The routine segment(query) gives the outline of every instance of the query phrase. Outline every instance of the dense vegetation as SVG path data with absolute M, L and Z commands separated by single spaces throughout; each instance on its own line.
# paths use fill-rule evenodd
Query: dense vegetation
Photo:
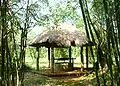
M 97 83 L 98 86 L 102 85 L 106 86 L 109 85 L 113 86 L 115 85 L 119 86 L 120 82 L 120 28 L 120 1 L 118 0 L 64 0 L 31 0 L 0 0 L 0 54 L 0 85 L 3 86 L 23 86 L 24 84 L 24 77 L 25 57 L 26 59 L 28 55 L 34 57 L 35 51 L 33 48 L 27 48 L 27 44 L 27 42 L 31 39 L 29 38 L 28 38 L 31 28 L 35 27 L 37 25 L 48 28 L 52 27 L 56 24 L 62 22 L 69 22 L 73 24 L 78 28 L 81 30 L 85 31 L 89 40 L 94 42 L 97 45 L 94 47 L 88 47 L 84 49 L 89 50 L 89 54 L 92 58 L 93 63 L 94 65 Z M 56 55 L 67 55 L 68 50 L 64 49 L 56 49 Z M 80 52 L 78 48 L 74 48 L 73 51 L 75 51 L 75 57 L 78 57 Z M 46 49 L 42 49 L 44 50 L 41 50 L 42 57 L 46 57 Z M 105 75 L 104 71 L 104 63 L 106 63 L 106 68 L 107 70 Z

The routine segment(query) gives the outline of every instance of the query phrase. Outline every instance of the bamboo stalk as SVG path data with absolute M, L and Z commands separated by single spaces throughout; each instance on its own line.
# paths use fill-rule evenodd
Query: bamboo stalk
M 83 4 L 81 0 L 79 0 L 79 5 L 80 3 L 82 13 L 85 26 L 86 34 L 87 34 L 87 38 L 90 40 L 89 32 L 87 28 L 88 28 L 87 25 L 86 17 L 84 7 L 83 9 Z
M 1 23 L 2 21 L 1 26 L 2 30 L 1 43 L 1 47 L 2 53 L 1 51 L 2 55 L 1 53 L 2 61 L 1 70 L 2 68 L 1 73 L 1 78 L 2 82 L 1 80 L 1 86 L 5 86 L 6 79 L 5 78 L 6 73 L 5 68 L 6 64 L 5 66 L 5 58 L 6 58 L 5 54 L 6 50 L 5 49 L 6 47 L 5 42 L 6 44 L 6 39 L 5 35 L 7 30 L 6 25 L 6 11 L 7 13 L 6 9 L 6 5 L 7 5 L 5 1 L 6 0 L 4 0 L 2 4 L 0 1 L 1 5 L 1 19 L 2 17 Z
M 110 32 L 110 25 L 111 27 L 110 22 L 109 15 L 107 6 L 108 6 L 106 1 L 104 0 L 103 1 L 104 8 L 105 12 L 106 22 L 107 34 L 107 38 L 106 36 L 107 40 L 107 46 L 108 50 L 107 48 L 108 52 L 107 54 L 109 55 L 107 55 L 108 63 L 108 67 L 110 71 L 111 81 L 111 86 L 113 86 L 113 77 L 112 64 L 112 59 L 110 51 L 111 52 L 110 38 L 111 33 Z

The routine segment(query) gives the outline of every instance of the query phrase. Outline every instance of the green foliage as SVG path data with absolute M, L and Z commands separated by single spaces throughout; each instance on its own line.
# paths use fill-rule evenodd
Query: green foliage
M 83 18 L 78 18 L 80 19 L 76 20 L 76 24 L 75 22 L 77 28 L 81 30 L 79 31 L 84 31 L 85 33 L 84 28 L 84 23 Z
M 78 58 L 76 57 L 80 58 L 80 48 L 78 47 L 72 47 L 72 57 L 74 58 Z M 83 53 L 85 56 L 84 50 Z
M 52 22 L 55 24 L 57 24 L 61 22 L 72 22 L 70 23 L 75 24 L 77 19 L 78 21 L 80 16 L 77 14 L 77 12 L 75 6 L 73 5 L 73 1 L 68 1 L 66 5 L 57 4 L 56 8 L 52 11 Z M 75 2 L 74 1 L 74 3 L 75 3 Z M 76 5 L 77 7 L 77 4 Z
M 40 48 L 40 58 L 44 58 L 48 56 L 47 53 L 48 55 L 47 51 L 48 53 L 48 49 L 44 47 L 45 48 Z
M 59 57 L 57 58 L 64 57 L 69 57 L 69 55 L 68 48 L 55 48 L 55 57 Z
M 27 49 L 26 58 L 32 58 L 32 59 L 36 58 L 36 48 L 34 47 L 28 47 Z M 39 51 L 40 55 L 40 58 L 46 58 L 48 53 L 46 52 L 48 52 L 47 49 L 48 48 L 42 47 L 38 49 L 41 51 Z
M 27 58 L 30 57 L 33 59 L 34 58 L 36 58 L 36 48 L 32 48 L 30 47 L 28 48 L 27 49 L 27 54 L 26 52 L 27 55 L 26 56 Z

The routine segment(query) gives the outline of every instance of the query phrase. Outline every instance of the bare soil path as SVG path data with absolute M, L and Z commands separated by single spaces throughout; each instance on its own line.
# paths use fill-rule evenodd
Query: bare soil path
M 61 76 L 57 77 L 50 77 L 44 76 L 40 74 L 34 72 L 28 71 L 30 72 L 26 72 L 25 75 L 25 86 L 96 86 L 96 83 L 98 82 L 96 82 L 94 73 L 90 74 L 87 76 L 73 77 L 75 76 L 65 76 L 59 77 Z

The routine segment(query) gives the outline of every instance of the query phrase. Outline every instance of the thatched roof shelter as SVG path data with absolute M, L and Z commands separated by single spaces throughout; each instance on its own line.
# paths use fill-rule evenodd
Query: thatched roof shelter
M 56 27 L 51 29 L 45 30 L 40 34 L 35 37 L 30 43 L 29 45 L 38 48 L 35 50 L 37 50 L 37 55 L 36 53 L 37 57 L 36 55 L 37 59 L 37 68 L 39 71 L 39 49 L 38 49 L 39 47 L 43 46 L 48 47 L 48 54 L 49 66 L 50 64 L 50 55 L 51 55 L 51 68 L 52 70 L 50 71 L 54 72 L 54 47 L 69 47 L 69 69 L 73 68 L 72 67 L 71 60 L 72 62 L 71 53 L 71 46 L 80 46 L 78 47 L 85 45 L 89 45 L 89 39 L 88 41 L 87 37 L 84 32 L 82 32 L 78 29 L 72 25 L 66 23 L 62 23 L 58 25 L 56 25 Z M 50 54 L 50 50 L 51 50 L 51 54 Z M 91 43 L 90 44 L 91 46 Z
M 58 25 L 57 24 L 55 28 L 47 30 L 45 30 L 40 34 L 35 37 L 30 43 L 30 46 L 38 47 L 38 46 L 53 47 L 51 46 L 56 47 L 62 47 L 77 46 L 81 46 L 88 43 L 88 40 L 84 32 L 81 32 L 80 30 L 73 26 L 69 24 L 66 23 L 62 23 Z

